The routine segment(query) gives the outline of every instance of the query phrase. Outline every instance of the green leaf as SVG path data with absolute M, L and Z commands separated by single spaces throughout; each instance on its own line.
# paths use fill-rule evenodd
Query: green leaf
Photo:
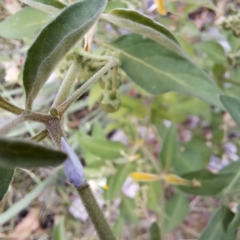
M 106 135 L 105 137 L 104 131 L 100 122 L 98 121 L 94 123 L 92 131 L 92 136 L 95 138 L 106 140 Z
M 196 48 L 199 52 L 207 55 L 208 59 L 211 59 L 215 63 L 219 64 L 223 64 L 226 62 L 226 58 L 224 49 L 218 42 L 214 41 L 204 41 L 206 42 L 202 42 L 194 46 L 196 47 Z
M 124 9 L 115 9 L 108 14 L 104 14 L 100 17 L 118 26 L 129 30 L 132 32 L 143 35 L 149 38 L 162 45 L 166 48 L 172 51 L 181 56 L 186 57 L 186 56 L 173 34 L 164 26 L 148 17 L 138 12 L 132 10 Z
M 53 240 L 65 240 L 67 239 L 65 234 L 64 219 L 65 218 L 61 217 L 58 223 L 53 230 Z
M 29 6 L 44 12 L 49 13 L 49 14 L 54 16 L 58 15 L 61 11 L 62 10 L 53 6 L 42 3 L 37 1 L 31 0 L 21 0 L 21 2 L 27 4 Z
M 35 0 L 35 2 L 38 2 L 43 4 L 52 6 L 56 8 L 61 9 L 65 8 L 67 6 L 64 2 L 55 0 Z
M 135 205 L 134 200 L 127 197 L 124 197 L 119 207 L 120 213 L 120 214 L 127 223 L 138 223 L 139 220 L 134 210 L 135 209 Z
M 0 202 L 4 197 L 5 195 L 8 190 L 9 186 L 10 185 L 14 174 L 14 170 L 0 167 Z
M 116 8 L 127 8 L 127 7 L 126 3 L 122 3 L 122 2 L 117 0 L 117 1 L 112 0 L 114 1 L 109 1 L 104 12 L 108 12 Z
M 105 199 L 110 200 L 111 200 L 118 196 L 124 183 L 126 179 L 133 170 L 135 168 L 135 164 L 131 163 L 129 163 L 127 164 L 121 165 L 117 167 L 117 172 L 113 175 L 109 177 L 107 182 L 108 188 L 105 193 Z
M 116 237 L 118 237 L 118 239 L 122 239 L 123 225 L 124 222 L 122 217 L 119 215 L 116 220 L 114 224 L 112 230 L 113 228 L 113 232 Z
M 229 208 L 223 205 L 222 208 L 222 222 L 224 231 L 226 232 L 226 229 L 227 231 L 229 225 L 232 221 L 235 215 Z
M 0 23 L 0 36 L 4 37 L 5 38 L 22 38 L 30 36 L 36 33 L 41 30 L 43 26 L 47 24 L 52 18 L 50 15 L 39 10 L 29 7 L 28 7 L 21 10 L 15 14 L 9 17 L 5 20 Z
M 240 127 L 240 99 L 239 99 L 232 97 L 224 95 L 220 95 L 220 99 L 222 103 L 225 107 L 226 109 L 229 113 L 235 122 L 237 123 L 238 127 Z
M 203 6 L 213 10 L 217 10 L 216 6 L 215 6 L 211 0 L 200 0 L 202 1 L 196 0 L 181 0 L 181 2 L 188 4 L 195 4 L 197 9 L 198 8 L 200 7 L 198 6 Z M 176 1 L 178 0 L 173 0 Z
M 227 228 L 227 232 L 229 233 L 233 232 L 231 233 L 235 233 L 237 229 L 240 225 L 240 204 L 238 204 L 237 211 L 230 223 L 228 224 Z
M 4 212 L 0 214 L 0 225 L 2 225 L 8 221 L 10 220 L 24 209 L 28 207 L 31 203 L 41 192 L 45 190 L 51 179 L 49 178 L 39 184 L 30 192 L 25 195 L 22 199 L 15 203 L 8 209 Z
M 195 52 L 193 47 L 192 44 L 189 43 L 185 38 L 181 36 L 177 36 L 177 39 L 179 43 L 185 52 L 191 57 L 195 57 Z
M 186 173 L 196 171 L 201 169 L 204 167 L 202 161 L 201 156 L 197 150 L 193 148 L 187 147 L 186 147 L 184 151 L 179 153 L 177 157 L 177 161 L 175 167 L 174 167 L 176 172 L 178 175 L 182 175 Z
M 173 167 L 176 162 L 178 151 L 178 147 L 177 136 L 176 127 L 173 123 L 169 128 L 165 137 L 163 141 L 161 153 L 160 151 L 160 157 L 161 165 L 164 171 L 166 172 L 172 167 Z
M 232 179 L 233 177 L 231 173 L 223 174 L 214 174 L 209 171 L 205 169 L 204 169 L 197 171 L 188 173 L 181 175 L 182 178 L 192 180 L 194 179 L 200 182 L 201 186 L 179 186 L 178 188 L 182 191 L 189 194 L 198 195 L 215 195 L 218 193 L 227 186 Z
M 12 139 L 0 138 L 0 165 L 4 167 L 11 168 L 19 167 L 24 168 L 44 167 L 51 166 L 56 166 L 62 163 L 67 157 L 65 153 L 52 149 L 44 147 L 44 146 L 24 140 Z
M 219 208 L 215 213 L 210 220 L 210 221 L 207 226 L 201 234 L 198 240 L 214 239 L 213 240 L 221 239 L 224 232 L 222 222 L 222 208 Z
M 26 108 L 31 109 L 33 101 L 41 88 L 47 80 L 56 65 L 64 56 L 93 25 L 103 11 L 107 1 L 105 0 L 83 0 L 70 5 L 63 10 L 51 23 L 46 26 L 37 38 L 28 51 L 27 58 L 25 62 L 23 74 L 23 80 L 26 93 Z
M 151 224 L 150 229 L 150 235 L 149 240 L 161 240 L 161 236 L 160 229 L 157 222 L 155 222 Z
M 110 45 L 111 48 L 121 53 L 122 68 L 133 81 L 147 91 L 153 94 L 160 94 L 171 91 L 176 91 L 185 94 L 197 97 L 221 108 L 224 108 L 218 98 L 218 96 L 221 92 L 216 85 L 207 74 L 188 60 L 182 57 L 162 46 L 154 42 L 139 35 L 133 34 L 128 34 L 121 37 Z
M 114 160 L 122 156 L 121 153 L 121 151 L 126 151 L 126 147 L 121 143 L 119 142 L 114 142 L 107 140 L 97 138 L 93 137 L 90 137 L 87 135 L 80 133 L 78 138 L 81 148 L 89 152 L 93 155 L 97 156 L 100 158 L 107 160 Z
M 149 197 L 147 203 L 148 208 L 157 213 L 159 213 L 160 208 L 159 204 L 161 192 L 160 183 L 159 181 L 155 181 L 153 182 L 149 182 L 147 183 L 148 189 L 148 195 L 152 197 Z
M 240 161 L 238 161 L 230 164 L 226 167 L 222 169 L 219 173 L 221 175 L 223 175 L 228 174 L 232 176 L 232 178 L 231 180 L 225 188 L 223 193 L 226 195 L 237 194 L 239 192 L 240 182 Z
M 164 233 L 168 233 L 175 229 L 185 218 L 188 214 L 190 209 L 189 208 L 189 203 L 187 200 L 186 196 L 182 194 L 176 194 L 171 200 L 167 202 L 166 209 L 166 215 L 164 227 Z
M 222 206 L 214 213 L 214 214 L 210 220 L 210 221 L 207 226 L 201 234 L 198 240 L 204 240 L 208 239 L 217 240 L 235 240 L 237 236 L 233 236 L 235 235 L 224 231 L 223 222 L 225 218 L 228 218 L 228 215 L 226 215 L 226 207 Z
M 88 98 L 88 106 L 89 110 L 91 110 L 96 102 L 99 100 L 103 90 L 101 88 L 99 83 L 95 84 L 90 90 L 90 92 Z

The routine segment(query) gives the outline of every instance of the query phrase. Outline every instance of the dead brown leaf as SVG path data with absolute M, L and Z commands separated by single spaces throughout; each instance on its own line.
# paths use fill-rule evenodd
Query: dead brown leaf
M 10 239 L 13 240 L 27 240 L 32 234 L 34 232 L 39 228 L 40 228 L 39 211 L 39 209 L 31 209 L 30 211 L 22 221 L 17 225 L 12 233 L 11 232 Z

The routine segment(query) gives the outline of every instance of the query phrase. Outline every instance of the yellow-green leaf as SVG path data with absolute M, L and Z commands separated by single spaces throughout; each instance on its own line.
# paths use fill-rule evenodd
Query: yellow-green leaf
M 151 181 L 156 181 L 161 179 L 162 177 L 159 175 L 147 173 L 136 172 L 132 172 L 130 175 L 133 180 L 138 181 L 144 181 L 142 182 Z

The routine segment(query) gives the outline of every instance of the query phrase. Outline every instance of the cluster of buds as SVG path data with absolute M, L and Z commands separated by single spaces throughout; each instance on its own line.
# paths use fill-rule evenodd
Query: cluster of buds
M 111 77 L 107 75 L 108 76 L 103 76 L 100 81 L 100 85 L 103 90 L 103 91 L 100 98 L 100 106 L 105 112 L 110 113 L 117 111 L 120 107 L 121 105 L 121 101 L 120 96 L 117 89 L 121 86 L 121 80 L 117 78 L 116 72 L 116 68 L 111 71 L 113 72 Z
M 238 12 L 234 11 L 232 15 L 230 15 L 225 19 L 223 23 L 223 27 L 228 30 L 232 30 L 234 35 L 237 37 L 240 37 L 240 12 Z

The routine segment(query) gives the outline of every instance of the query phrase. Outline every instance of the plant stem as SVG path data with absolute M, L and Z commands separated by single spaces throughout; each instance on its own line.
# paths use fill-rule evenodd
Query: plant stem
M 100 239 L 103 240 L 114 240 L 116 239 L 111 230 L 99 206 L 88 184 L 84 184 L 86 185 L 81 188 L 77 190 L 88 213 L 92 222 L 93 223 L 96 230 Z
M 70 97 L 58 107 L 59 115 L 61 116 L 70 106 L 73 102 L 74 102 L 80 97 L 91 87 L 106 73 L 113 67 L 119 64 L 119 60 L 113 57 L 110 57 L 109 62 L 96 73 L 87 81 Z
M 117 88 L 117 76 L 118 66 L 115 66 L 112 70 L 112 87 L 115 91 Z
M 65 136 L 64 135 L 61 125 L 61 120 L 59 119 L 52 119 L 52 120 L 46 123 L 46 127 L 48 131 L 50 136 L 56 147 L 56 148 L 61 149 L 61 137 Z
M 56 97 L 52 106 L 56 108 L 57 107 L 67 99 L 71 90 L 73 82 L 76 78 L 79 73 L 81 65 L 81 58 L 79 55 L 75 55 L 74 58 L 73 62 L 68 71 L 66 76 L 63 81 L 61 86 Z
M 240 86 L 240 82 L 235 81 L 230 79 L 224 78 L 219 79 L 224 82 L 230 83 L 237 86 Z
M 36 141 L 39 142 L 43 140 L 44 139 L 49 135 L 48 130 L 44 129 L 46 130 L 43 130 L 31 138 L 32 141 Z
M 56 118 L 53 117 L 49 114 L 35 112 L 31 112 L 29 115 L 25 115 L 26 120 L 29 120 L 42 123 L 46 124 L 48 122 Z
M 161 235 L 161 239 L 164 239 L 164 228 L 165 212 L 165 196 L 164 185 L 164 181 L 161 180 L 160 183 L 160 199 L 159 203 L 160 207 L 159 216 L 159 223 Z
M 0 95 L 0 107 L 14 114 L 19 115 L 25 110 L 22 109 L 17 106 L 16 106 L 8 101 L 2 97 Z
M 79 54 L 85 57 L 96 60 L 103 61 L 110 61 L 108 60 L 112 57 L 108 56 L 95 55 L 88 52 L 83 49 L 80 49 L 78 52 Z
M 0 135 L 4 135 L 8 134 L 11 130 L 25 121 L 26 121 L 24 114 L 22 114 L 18 116 L 14 119 L 5 125 L 0 129 Z

